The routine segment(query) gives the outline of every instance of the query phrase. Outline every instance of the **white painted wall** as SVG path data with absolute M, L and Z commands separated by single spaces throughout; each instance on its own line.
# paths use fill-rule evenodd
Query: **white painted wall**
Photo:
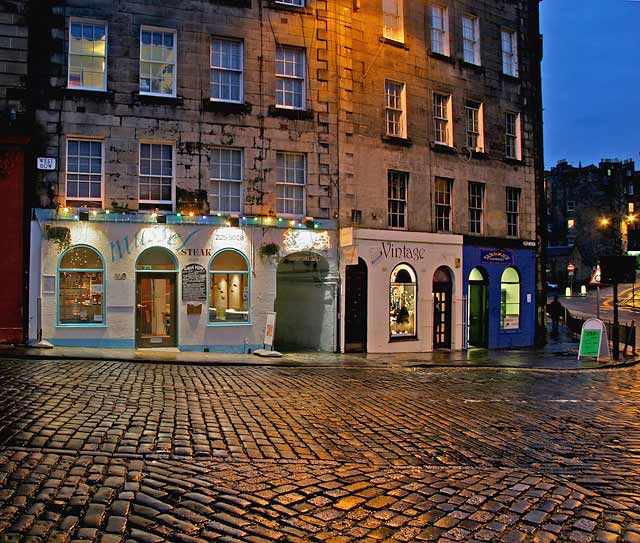
M 320 235 L 329 244 L 320 253 L 328 259 L 333 267 L 337 267 L 335 231 L 327 236 L 326 231 L 299 231 L 305 234 L 286 234 L 292 230 L 256 227 L 230 228 L 205 225 L 189 225 L 41 220 L 39 227 L 36 220 L 32 232 L 44 231 L 44 224 L 70 227 L 72 245 L 84 244 L 93 247 L 101 253 L 105 262 L 105 280 L 106 326 L 65 327 L 56 325 L 56 293 L 42 293 L 43 337 L 55 343 L 64 340 L 80 341 L 87 345 L 101 345 L 100 340 L 108 340 L 105 346 L 114 345 L 121 341 L 133 341 L 135 337 L 135 261 L 145 249 L 156 246 L 168 248 L 178 260 L 179 271 L 189 263 L 197 263 L 208 269 L 211 258 L 217 251 L 228 248 L 236 249 L 248 258 L 250 269 L 250 324 L 208 325 L 208 302 L 202 302 L 202 313 L 194 315 L 187 315 L 187 305 L 201 302 L 182 302 L 181 273 L 177 273 L 178 345 L 187 348 L 200 349 L 204 346 L 217 347 L 250 345 L 254 346 L 262 344 L 267 312 L 274 311 L 277 259 L 264 259 L 259 256 L 259 246 L 263 243 L 274 242 L 281 246 L 282 255 L 299 250 L 307 250 Z M 43 239 L 41 248 L 42 272 L 38 270 L 39 255 L 33 255 L 31 264 L 33 283 L 31 298 L 42 292 L 40 277 L 56 276 L 59 257 L 55 243 Z M 126 249 L 125 237 L 129 239 L 129 254 Z M 198 255 L 189 254 L 189 249 L 195 249 Z M 126 279 L 117 280 L 122 274 L 126 274 Z M 139 241 L 137 247 L 133 241 L 136 236 Z
M 452 337 L 452 349 L 461 349 L 463 332 L 462 321 L 463 296 L 461 268 L 463 240 L 462 236 L 443 234 L 349 228 L 340 230 L 342 291 L 341 296 L 342 315 L 344 316 L 346 264 L 356 264 L 359 256 L 366 262 L 368 270 L 368 288 L 367 351 L 371 353 L 416 352 L 427 352 L 433 350 L 433 298 L 432 294 L 433 274 L 439 266 L 447 266 L 453 277 Z M 389 282 L 392 271 L 399 263 L 408 263 L 417 273 L 417 340 L 391 341 L 389 329 Z M 342 333 L 342 350 L 344 350 L 344 333 Z M 393 254 L 396 248 L 402 255 Z

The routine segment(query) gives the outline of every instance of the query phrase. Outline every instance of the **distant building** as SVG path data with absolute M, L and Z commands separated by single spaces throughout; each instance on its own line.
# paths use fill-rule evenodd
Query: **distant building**
M 574 166 L 562 161 L 545 173 L 545 182 L 547 241 L 547 280 L 564 284 L 566 272 L 561 269 L 560 261 L 564 262 L 566 251 L 559 249 L 576 246 L 587 270 L 576 269 L 574 280 L 586 279 L 590 271 L 597 263 L 599 256 L 617 254 L 640 249 L 640 217 L 638 213 L 640 200 L 636 200 L 639 188 L 640 172 L 636 172 L 633 160 L 602 159 L 598 165 Z

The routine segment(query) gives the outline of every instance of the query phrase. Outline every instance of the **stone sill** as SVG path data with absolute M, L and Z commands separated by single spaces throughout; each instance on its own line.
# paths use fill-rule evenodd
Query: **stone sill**
M 504 163 L 515 166 L 524 166 L 524 162 L 522 159 L 518 159 L 506 158 L 506 157 L 502 159 Z
M 108 101 L 113 102 L 115 97 L 115 92 L 113 91 L 92 90 L 68 88 L 61 89 L 61 94 L 66 97 L 71 98 L 83 98 L 98 101 Z
M 409 138 L 400 137 L 388 135 L 384 134 L 386 135 L 381 135 L 381 139 L 384 143 L 401 146 L 406 147 L 411 147 L 413 144 L 412 140 Z
M 400 42 L 392 39 L 381 36 L 379 38 L 379 42 L 397 47 L 408 51 L 409 47 L 404 42 Z
M 251 0 L 210 0 L 210 4 L 222 5 L 234 7 L 247 8 L 251 8 Z
M 182 97 L 164 96 L 150 95 L 138 93 L 134 93 L 134 103 L 144 105 L 157 105 L 180 106 L 184 103 Z
M 521 80 L 519 76 L 514 76 L 501 72 L 500 74 L 502 79 L 511 82 L 515 84 L 520 84 Z
M 286 12 L 307 14 L 312 15 L 314 11 L 307 5 L 309 0 L 305 0 L 305 6 L 298 6 L 287 4 L 277 2 L 273 0 L 267 0 L 267 6 L 272 9 Z
M 447 154 L 454 155 L 458 155 L 458 150 L 454 147 L 444 144 L 431 141 L 430 145 L 431 151 Z
M 207 99 L 203 99 L 203 109 L 206 111 L 227 115 L 236 114 L 249 114 L 252 110 L 252 105 L 249 103 L 238 103 L 218 101 Z
M 472 63 L 462 60 L 460 60 L 460 65 L 464 68 L 466 68 L 474 71 L 478 73 L 484 73 L 485 70 L 483 66 Z
M 270 104 L 268 111 L 269 111 L 269 116 L 276 117 L 283 117 L 288 119 L 301 120 L 313 120 L 313 116 L 314 112 L 312 110 L 304 109 L 293 109 L 278 107 Z
M 455 65 L 455 59 L 450 56 L 449 56 L 439 53 L 431 51 L 429 54 L 430 57 L 435 59 L 449 63 L 453 65 Z

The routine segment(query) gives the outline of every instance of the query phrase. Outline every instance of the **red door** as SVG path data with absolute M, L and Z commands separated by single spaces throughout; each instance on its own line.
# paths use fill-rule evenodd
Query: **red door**
M 19 343 L 23 341 L 23 286 L 24 200 L 24 152 L 20 146 L 0 145 L 0 202 L 2 202 L 2 211 L 0 215 L 0 256 L 0 325 L 0 342 Z

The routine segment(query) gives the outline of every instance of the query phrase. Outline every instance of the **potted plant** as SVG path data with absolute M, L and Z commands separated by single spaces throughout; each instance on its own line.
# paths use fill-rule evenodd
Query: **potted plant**
M 52 226 L 46 229 L 46 239 L 55 243 L 59 254 L 70 247 L 71 243 L 71 236 L 69 227 L 56 226 Z
M 278 244 L 271 242 L 267 243 L 262 243 L 259 248 L 259 255 L 265 260 L 273 261 L 277 261 L 279 254 L 280 248 Z

